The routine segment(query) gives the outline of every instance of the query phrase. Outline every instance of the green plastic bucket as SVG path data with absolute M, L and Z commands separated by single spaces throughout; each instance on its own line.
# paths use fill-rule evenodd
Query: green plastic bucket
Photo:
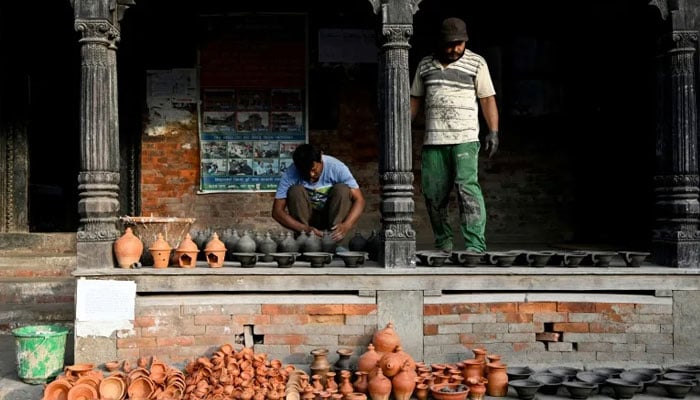
M 17 370 L 19 378 L 26 383 L 35 384 L 44 384 L 51 378 L 55 378 L 63 369 L 66 339 L 68 329 L 64 327 L 55 325 L 38 325 L 18 328 L 12 330 L 16 344 Z

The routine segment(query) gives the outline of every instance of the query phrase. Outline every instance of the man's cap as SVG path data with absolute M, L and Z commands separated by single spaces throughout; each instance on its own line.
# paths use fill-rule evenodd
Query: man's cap
M 447 43 L 461 41 L 468 41 L 468 36 L 466 30 L 466 24 L 462 19 L 454 17 L 443 20 L 440 33 L 440 39 L 442 43 Z

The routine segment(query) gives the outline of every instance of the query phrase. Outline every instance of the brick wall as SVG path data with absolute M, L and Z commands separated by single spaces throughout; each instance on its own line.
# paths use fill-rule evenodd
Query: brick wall
M 521 294 L 454 296 L 452 301 L 445 301 L 444 296 L 424 306 L 424 336 L 426 362 L 456 362 L 465 358 L 465 350 L 484 346 L 491 353 L 503 355 L 504 362 L 514 364 L 553 363 L 575 364 L 634 363 L 663 364 L 673 360 L 673 323 L 671 299 L 650 296 L 596 295 L 597 302 L 587 301 L 583 295 L 560 294 L 557 301 L 553 296 L 529 299 Z

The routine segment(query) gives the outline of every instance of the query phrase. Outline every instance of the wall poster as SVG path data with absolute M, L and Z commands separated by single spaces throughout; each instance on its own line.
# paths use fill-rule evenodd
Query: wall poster
M 303 14 L 246 14 L 242 15 L 210 16 L 200 18 L 204 38 L 199 50 L 201 100 L 200 105 L 200 142 L 201 176 L 199 193 L 275 191 L 281 175 L 292 162 L 292 153 L 298 145 L 307 141 L 307 17 Z

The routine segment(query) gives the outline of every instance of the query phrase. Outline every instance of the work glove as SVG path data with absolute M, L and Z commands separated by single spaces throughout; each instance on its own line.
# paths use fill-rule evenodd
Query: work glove
M 499 144 L 498 131 L 491 131 L 484 137 L 485 150 L 490 158 L 496 153 Z

